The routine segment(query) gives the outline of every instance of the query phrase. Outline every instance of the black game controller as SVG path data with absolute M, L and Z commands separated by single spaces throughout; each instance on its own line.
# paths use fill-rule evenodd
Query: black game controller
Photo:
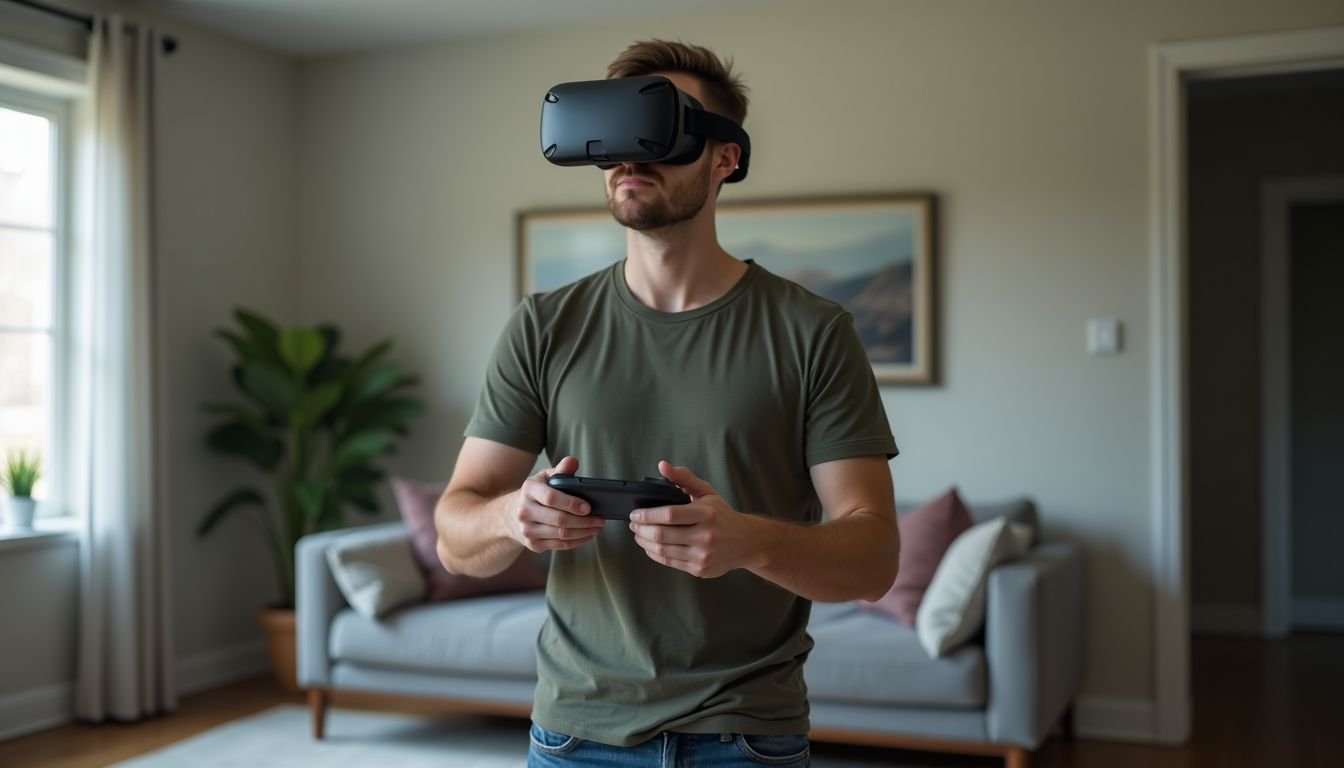
M 690 503 L 691 499 L 674 484 L 664 478 L 647 476 L 641 481 L 631 481 L 580 477 L 570 474 L 552 474 L 547 481 L 548 486 L 588 502 L 594 515 L 613 520 L 628 520 L 632 511 L 637 509 Z

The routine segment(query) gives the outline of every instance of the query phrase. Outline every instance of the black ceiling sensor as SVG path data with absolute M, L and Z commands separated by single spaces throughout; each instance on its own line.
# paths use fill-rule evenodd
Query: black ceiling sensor
M 736 143 L 742 150 L 737 168 L 725 181 L 738 182 L 746 177 L 750 158 L 750 141 L 746 132 L 734 121 L 704 109 L 698 100 L 675 86 L 669 79 L 657 75 L 637 77 L 565 83 L 551 88 L 543 99 L 539 142 L 543 156 L 553 164 L 564 166 L 598 166 L 606 169 L 623 162 L 689 164 L 700 158 L 707 138 Z

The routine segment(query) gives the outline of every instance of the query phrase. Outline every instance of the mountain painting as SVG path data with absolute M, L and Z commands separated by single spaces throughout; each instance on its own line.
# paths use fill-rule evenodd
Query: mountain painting
M 718 210 L 717 227 L 720 244 L 737 258 L 754 260 L 763 267 L 845 307 L 853 316 L 855 327 L 880 383 L 928 384 L 933 382 L 933 329 L 934 201 L 932 195 L 902 195 L 793 202 L 722 203 Z M 550 290 L 598 270 L 625 256 L 625 232 L 604 209 L 571 213 L 537 212 L 520 214 L 520 288 L 523 293 Z

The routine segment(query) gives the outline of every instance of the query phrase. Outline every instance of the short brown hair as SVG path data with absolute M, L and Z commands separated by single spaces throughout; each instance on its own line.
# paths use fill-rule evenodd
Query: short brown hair
M 744 123 L 748 105 L 747 88 L 736 73 L 732 73 L 732 59 L 725 61 L 708 48 L 679 42 L 655 39 L 635 42 L 628 47 L 608 66 L 608 79 L 640 76 L 662 71 L 677 71 L 695 76 L 705 83 L 709 109 L 730 118 L 739 124 Z

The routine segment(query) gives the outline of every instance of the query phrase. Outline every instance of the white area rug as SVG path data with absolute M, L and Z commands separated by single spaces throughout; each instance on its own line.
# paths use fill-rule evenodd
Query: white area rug
M 310 711 L 299 705 L 281 705 L 254 715 L 233 721 L 164 748 L 117 764 L 117 768 L 163 768 L 189 766 L 194 768 L 324 766 L 350 767 L 387 766 L 398 768 L 521 768 L 525 765 L 528 748 L 527 722 L 517 719 L 508 727 L 487 718 L 456 717 L 437 719 L 402 714 L 332 709 L 328 711 L 325 740 L 312 740 Z
M 528 748 L 527 722 L 519 719 L 458 716 L 435 718 L 401 714 L 329 709 L 324 741 L 312 740 L 309 710 L 299 705 L 281 705 L 251 716 L 233 721 L 161 749 L 116 764 L 116 768 L 278 768 L 330 766 L 356 768 L 387 766 L 394 768 L 525 768 Z M 813 744 L 813 768 L 875 768 L 879 766 L 978 766 L 986 763 L 888 751 L 874 751 L 855 757 L 852 748 L 826 744 Z M 901 758 L 913 758 L 915 762 L 895 761 Z

